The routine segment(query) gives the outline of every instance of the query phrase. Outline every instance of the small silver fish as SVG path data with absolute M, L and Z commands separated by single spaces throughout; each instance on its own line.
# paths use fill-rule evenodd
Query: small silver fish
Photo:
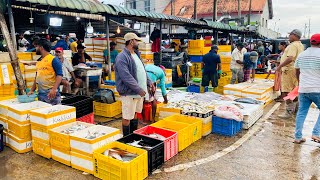
M 148 134 L 149 137 L 157 139 L 163 141 L 167 139 L 165 137 L 161 135 L 156 133 L 151 133 L 153 134 Z

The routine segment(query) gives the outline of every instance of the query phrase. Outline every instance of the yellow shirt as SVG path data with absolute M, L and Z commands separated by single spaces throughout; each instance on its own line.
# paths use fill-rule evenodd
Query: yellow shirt
M 77 45 L 78 45 L 76 41 L 75 41 L 71 43 L 70 46 L 70 50 L 74 53 L 78 52 L 77 51 Z
M 304 51 L 304 47 L 301 41 L 294 41 L 296 42 L 292 42 L 285 50 L 284 53 L 281 57 L 280 63 L 283 63 L 287 58 L 288 57 L 292 56 L 293 57 L 293 61 L 289 64 L 282 68 L 282 70 L 294 69 L 294 64 L 299 54 L 303 52 Z
M 37 82 L 39 91 L 51 89 L 54 85 L 56 80 L 56 74 L 52 65 L 52 61 L 56 57 L 50 54 L 46 56 L 42 59 L 43 60 L 37 62 L 36 66 L 37 70 L 37 74 L 36 81 Z

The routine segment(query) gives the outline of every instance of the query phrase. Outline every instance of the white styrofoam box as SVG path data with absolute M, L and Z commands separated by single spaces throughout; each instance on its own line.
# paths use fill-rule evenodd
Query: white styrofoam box
M 36 72 L 28 72 L 30 73 L 25 73 L 25 79 L 33 79 L 34 82 L 34 78 L 36 77 Z
M 7 117 L 8 111 L 8 106 L 12 105 L 21 104 L 18 100 L 19 99 L 13 98 L 15 99 L 3 100 L 5 101 L 0 101 L 0 115 L 5 116 L 3 117 Z
M 37 70 L 35 65 L 25 65 L 24 68 L 25 68 L 25 72 L 36 72 L 36 70 Z M 29 62 L 30 62 L 30 61 L 29 60 Z
M 213 115 L 210 116 L 206 118 L 198 118 L 203 121 L 201 122 L 204 124 L 210 123 L 208 122 L 212 121 L 212 119 Z
M 92 58 L 92 61 L 95 62 L 100 62 L 98 63 L 104 62 L 104 59 L 100 58 L 94 58 L 96 57 Z
M 108 45 L 107 38 L 94 38 L 93 40 L 93 44 L 96 45 L 105 45 L 106 47 L 107 43 Z
M 266 97 L 266 90 L 254 89 L 249 88 L 247 89 L 242 91 L 242 92 L 241 96 L 243 97 L 247 97 L 257 99 L 264 99 L 262 98 Z
M 10 65 L 6 64 L 0 64 L 0 85 L 3 84 L 8 85 L 13 83 L 12 76 L 10 75 L 11 73 L 9 67 L 10 69 L 9 65 L 12 66 L 9 64 Z
M 32 58 L 33 61 L 36 61 L 41 58 L 41 55 L 33 55 Z
M 76 169 L 92 174 L 93 174 L 94 170 L 94 168 L 93 157 L 87 156 L 74 152 L 71 151 L 71 166 Z
M 93 151 L 97 149 L 110 142 L 116 141 L 122 137 L 122 134 L 120 134 L 120 130 L 115 128 L 104 126 L 99 125 L 95 125 L 83 130 L 82 130 L 70 135 L 70 141 L 71 151 L 76 152 L 83 154 L 85 154 L 89 156 L 93 154 Z M 99 132 L 100 133 L 105 133 L 105 135 L 103 135 L 95 139 L 90 139 L 84 138 L 88 135 L 89 131 L 91 133 Z
M 91 38 L 85 38 L 84 41 L 85 44 L 93 44 L 93 39 Z
M 70 150 L 70 134 L 75 134 L 73 133 L 68 134 L 62 133 L 62 132 L 67 129 L 76 125 L 82 125 L 86 128 L 93 126 L 95 125 L 93 124 L 87 123 L 78 121 L 67 124 L 49 130 L 50 140 L 51 145 L 53 145 L 59 147 L 65 147 L 65 148 Z
M 52 159 L 53 159 L 60 162 L 61 163 L 65 164 L 66 165 L 71 166 L 71 152 L 69 151 L 62 150 L 59 148 L 52 146 L 51 147 Z
M 1 123 L 6 131 L 8 128 L 8 124 L 7 120 L 8 122 L 7 118 L 1 115 L 0 116 L 0 125 Z
M 155 54 L 151 51 L 140 51 L 140 55 L 152 55 Z
M 7 145 L 14 150 L 19 153 L 23 153 L 28 152 L 32 150 L 32 140 L 30 139 L 24 140 L 20 139 L 17 137 L 9 133 L 7 133 L 7 138 L 8 142 Z
M 104 53 L 103 55 L 103 51 L 97 51 L 95 50 L 93 54 L 95 56 L 103 57 Z
M 9 105 L 8 108 L 8 112 L 7 117 L 20 122 L 21 123 L 29 123 L 30 121 L 30 110 L 31 110 L 48 107 L 53 106 L 49 104 L 41 101 L 33 101 L 35 102 L 17 104 L 15 105 Z
M 31 125 L 31 129 L 32 139 L 35 139 L 40 141 L 45 142 L 49 144 L 50 141 L 49 136 L 48 130 L 42 129 Z
M 30 121 L 35 124 L 44 126 L 49 127 L 56 124 L 60 124 L 65 121 L 72 120 L 72 119 L 76 120 L 76 111 L 75 107 L 62 105 L 57 105 L 49 107 L 33 110 L 30 111 Z
M 150 50 L 151 52 L 152 47 L 152 43 L 147 43 L 141 42 L 137 45 L 139 46 L 139 50 L 146 51 Z
M 8 52 L 0 52 L 0 63 L 10 63 L 11 59 Z

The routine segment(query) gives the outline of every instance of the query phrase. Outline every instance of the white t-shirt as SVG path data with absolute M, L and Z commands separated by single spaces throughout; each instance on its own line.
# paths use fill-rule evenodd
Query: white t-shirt
M 300 69 L 300 78 L 299 89 L 299 93 L 320 93 L 320 64 L 320 48 L 310 47 L 299 55 L 296 60 L 294 66 L 296 69 Z
M 242 65 L 237 63 L 236 61 L 239 60 L 243 62 L 243 53 L 236 48 L 235 48 L 232 53 L 232 60 L 230 65 L 230 69 L 240 69 L 244 67 Z
M 19 52 L 23 52 L 27 51 L 27 47 L 29 44 L 29 43 L 24 37 L 23 39 L 19 39 L 18 42 L 19 51 L 18 49 Z M 19 47 L 22 46 L 24 47 Z
M 69 61 L 65 58 L 62 65 L 63 74 L 63 78 L 67 79 L 69 82 L 72 77 L 70 73 L 71 72 L 75 71 L 74 70 L 74 69 L 70 61 Z
M 134 60 L 136 67 L 137 80 L 140 88 L 142 88 L 146 93 L 145 97 L 144 97 L 147 101 L 149 100 L 149 96 L 147 86 L 147 75 L 144 66 L 142 62 L 138 56 L 138 55 L 134 53 L 135 54 L 131 54 Z M 135 96 L 134 98 L 141 98 L 141 96 L 137 95 L 139 96 Z

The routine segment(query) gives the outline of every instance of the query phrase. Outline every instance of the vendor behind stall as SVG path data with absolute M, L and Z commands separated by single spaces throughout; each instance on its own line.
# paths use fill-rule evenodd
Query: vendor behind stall
M 110 56 L 111 66 L 111 70 L 114 71 L 114 63 L 116 58 L 118 54 L 118 51 L 114 48 L 116 47 L 116 43 L 114 42 L 110 42 Z M 104 60 L 105 62 L 103 68 L 104 73 L 103 78 L 104 80 L 106 76 L 107 75 L 109 70 L 108 63 L 108 49 L 105 49 L 103 52 Z
M 70 61 L 67 60 L 63 55 L 63 48 L 60 47 L 55 49 L 55 54 L 59 59 L 62 64 L 63 76 L 61 84 L 63 85 L 63 89 L 62 92 L 65 93 L 71 93 L 71 85 L 73 82 L 73 85 L 75 93 L 76 94 L 82 82 L 83 81 L 79 78 L 76 78 L 75 74 L 74 73 L 74 69 Z
M 203 73 L 201 86 L 201 92 L 205 91 L 204 90 L 204 87 L 209 86 L 210 82 L 211 81 L 213 89 L 214 88 L 218 86 L 218 79 L 219 79 L 222 72 L 221 69 L 221 60 L 219 55 L 217 55 L 218 50 L 218 46 L 215 45 L 211 47 L 211 51 L 208 54 L 204 55 L 202 63 L 203 69 Z
M 149 78 L 154 84 L 155 88 L 156 87 L 156 83 L 159 79 L 159 83 L 164 101 L 165 104 L 168 103 L 167 94 L 165 84 L 166 78 L 165 71 L 165 67 L 161 65 L 160 66 L 156 66 L 150 64 L 145 66 L 146 71 Z M 157 105 L 157 99 L 156 101 L 155 93 L 149 92 L 150 98 L 150 102 L 152 102 L 152 121 L 154 121 L 156 113 Z
M 77 53 L 73 55 L 72 59 L 72 63 L 74 67 L 75 66 L 81 63 L 84 63 L 85 65 L 86 61 L 87 60 L 92 61 L 92 58 L 85 52 L 85 48 L 82 44 L 78 44 L 77 48 L 78 52 Z
M 35 80 L 33 85 L 28 95 L 33 94 L 36 88 L 36 83 L 38 86 L 38 100 L 55 105 L 61 103 L 61 96 L 59 92 L 59 86 L 61 82 L 63 74 L 62 69 L 62 65 L 58 58 L 50 54 L 51 46 L 50 42 L 45 39 L 40 39 L 34 43 L 35 45 L 37 55 L 41 55 L 41 60 L 38 61 L 36 65 L 37 71 Z

